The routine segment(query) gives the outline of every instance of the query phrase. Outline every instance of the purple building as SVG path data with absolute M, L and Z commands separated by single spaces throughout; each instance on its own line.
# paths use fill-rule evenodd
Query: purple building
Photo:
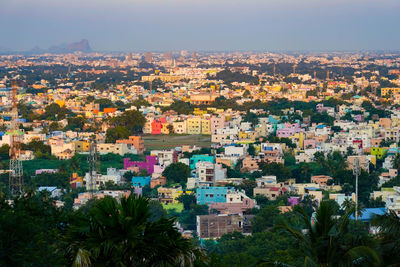
M 154 167 L 157 163 L 157 157 L 155 156 L 146 156 L 146 157 L 145 161 L 132 161 L 128 158 L 124 158 L 124 168 L 125 170 L 132 169 L 136 171 L 137 172 L 141 170 L 145 170 L 151 175 L 152 175 L 154 171 Z

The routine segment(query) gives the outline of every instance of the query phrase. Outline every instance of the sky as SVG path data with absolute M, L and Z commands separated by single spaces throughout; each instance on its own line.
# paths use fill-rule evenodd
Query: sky
M 0 47 L 4 47 L 17 51 L 29 50 L 36 46 L 47 48 L 54 45 L 88 39 L 93 50 L 100 51 L 176 51 L 184 49 L 198 51 L 325 51 L 400 50 L 400 0 L 207 0 L 0 0 Z

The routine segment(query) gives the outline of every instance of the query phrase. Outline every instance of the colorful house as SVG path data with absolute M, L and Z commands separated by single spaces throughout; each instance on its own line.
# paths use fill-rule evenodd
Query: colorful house
M 214 160 L 214 156 L 204 155 L 193 155 L 190 159 L 190 165 L 189 165 L 192 170 L 194 170 L 196 167 L 196 163 L 201 162 L 206 162 L 215 163 Z
M 146 176 L 144 177 L 132 177 L 132 186 L 137 187 L 143 187 L 147 185 L 150 185 L 151 177 L 152 176 Z
M 157 157 L 153 156 L 146 156 L 146 157 L 145 161 L 141 162 L 142 161 L 132 161 L 128 158 L 124 158 L 124 169 L 127 170 L 132 170 L 136 172 L 138 172 L 141 170 L 145 170 L 151 175 L 152 175 L 154 171 L 154 167 L 157 163 Z
M 72 177 L 70 177 L 70 185 L 72 189 L 78 188 L 83 186 L 84 182 L 83 184 L 83 178 L 78 176 L 78 174 L 73 172 Z
M 386 153 L 387 150 L 384 148 L 376 147 L 372 147 L 371 150 L 371 155 L 376 156 L 377 159 L 383 159 L 385 157 Z
M 202 119 L 201 122 L 201 128 L 202 134 L 206 135 L 210 135 L 211 133 L 211 123 L 209 119 Z
M 198 188 L 196 192 L 197 204 L 204 205 L 206 205 L 212 203 L 227 203 L 226 196 L 227 195 L 229 190 L 233 190 L 233 188 L 223 187 L 201 187 L 203 188 Z
M 201 118 L 198 118 L 197 117 L 193 118 L 187 119 L 187 133 L 190 134 L 201 134 L 202 132 L 202 123 Z
M 156 119 L 151 122 L 151 134 L 161 134 L 162 132 L 163 123 L 164 124 L 167 122 L 165 118 L 161 118 L 158 120 Z

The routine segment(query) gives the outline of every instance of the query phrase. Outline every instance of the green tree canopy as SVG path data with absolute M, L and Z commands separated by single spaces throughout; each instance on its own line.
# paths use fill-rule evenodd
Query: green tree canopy
M 146 122 L 146 120 L 142 113 L 138 111 L 134 110 L 130 110 L 125 112 L 121 115 L 113 118 L 111 118 L 110 122 L 114 127 L 121 126 L 125 127 L 129 132 L 130 134 L 134 134 L 141 133 L 142 129 Z
M 167 178 L 167 183 L 178 183 L 183 185 L 187 183 L 187 179 L 190 175 L 190 168 L 186 164 L 179 162 L 177 163 L 173 163 L 166 167 L 162 174 L 163 176 Z
M 191 240 L 184 238 L 174 226 L 174 220 L 162 217 L 152 223 L 150 220 L 151 216 L 147 199 L 131 196 L 121 199 L 120 203 L 110 197 L 105 197 L 88 210 L 87 214 L 83 213 L 71 222 L 67 230 L 65 241 L 65 255 L 70 265 L 79 266 L 164 266 L 191 265 L 197 258 L 201 258 L 203 254 L 199 248 L 195 247 Z

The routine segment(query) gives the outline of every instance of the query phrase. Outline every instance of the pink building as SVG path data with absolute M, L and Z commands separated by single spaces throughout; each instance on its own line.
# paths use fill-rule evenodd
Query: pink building
M 212 116 L 210 120 L 210 124 L 211 134 L 216 134 L 217 130 L 217 129 L 225 127 L 225 117 L 223 116 Z
M 285 123 L 285 127 L 277 130 L 276 135 L 281 138 L 290 137 L 294 135 L 295 133 L 304 132 L 304 129 L 301 128 L 298 123 L 291 124 L 289 123 Z
M 136 172 L 140 171 L 141 170 L 145 170 L 151 175 L 152 175 L 154 171 L 154 167 L 157 163 L 157 157 L 153 156 L 146 156 L 146 160 L 144 162 L 138 161 L 132 161 L 128 158 L 124 158 L 124 169 L 127 170 L 132 170 Z
M 304 147 L 304 149 L 314 149 L 316 146 L 316 141 L 313 139 L 305 139 L 303 143 Z

